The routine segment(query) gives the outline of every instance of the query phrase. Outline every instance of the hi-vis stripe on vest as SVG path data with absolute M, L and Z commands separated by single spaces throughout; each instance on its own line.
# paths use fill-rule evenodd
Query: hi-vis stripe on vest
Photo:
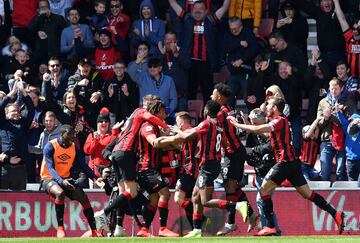
M 68 178 L 70 175 L 70 170 L 72 167 L 75 159 L 76 153 L 76 151 L 74 143 L 68 148 L 64 148 L 60 146 L 60 145 L 57 141 L 57 139 L 54 139 L 49 142 L 53 145 L 54 149 L 54 153 L 53 157 L 54 165 L 56 171 L 61 178 Z M 44 158 L 43 160 L 40 173 L 41 179 L 51 179 L 53 178 L 50 173 L 48 169 Z

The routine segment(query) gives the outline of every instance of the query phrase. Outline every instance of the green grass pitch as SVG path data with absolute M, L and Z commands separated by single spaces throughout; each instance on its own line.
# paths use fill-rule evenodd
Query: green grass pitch
M 151 238 L 93 238 L 66 238 L 62 239 L 50 238 L 0 238 L 0 242 L 17 243 L 56 243 L 54 242 L 63 243 L 61 242 L 70 243 L 106 243 L 106 242 L 110 243 L 114 242 L 125 243 L 178 243 L 182 242 L 191 243 L 220 243 L 224 242 L 235 243 L 336 243 L 360 243 L 360 236 L 283 236 L 281 237 L 265 237 L 261 238 L 257 237 L 205 237 L 193 239 L 175 238 L 157 238 L 159 237 Z

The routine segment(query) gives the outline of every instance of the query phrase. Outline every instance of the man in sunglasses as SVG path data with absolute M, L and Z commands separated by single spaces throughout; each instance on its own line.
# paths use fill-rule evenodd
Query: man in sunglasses
M 57 57 L 51 57 L 48 62 L 48 71 L 44 73 L 43 78 L 41 91 L 41 95 L 45 97 L 45 81 L 51 81 L 51 91 L 53 95 L 53 96 L 60 105 L 62 102 L 63 96 L 66 91 L 67 87 L 67 81 L 70 75 L 69 70 L 62 67 L 61 60 Z
M 108 17 L 109 21 L 108 29 L 110 30 L 114 28 L 115 28 L 117 34 L 118 33 L 122 39 L 125 39 L 128 33 L 131 23 L 130 18 L 126 14 L 122 13 L 123 8 L 123 4 L 121 0 L 111 0 L 110 3 L 110 9 L 111 13 Z M 117 42 L 115 35 L 113 35 L 112 37 L 112 41 L 115 45 Z

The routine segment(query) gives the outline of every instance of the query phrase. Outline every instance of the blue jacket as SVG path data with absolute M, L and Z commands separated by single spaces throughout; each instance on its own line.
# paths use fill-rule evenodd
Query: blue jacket
M 131 36 L 131 45 L 136 48 L 140 41 L 145 41 L 151 46 L 149 51 L 150 55 L 159 57 L 160 53 L 158 47 L 158 43 L 164 39 L 165 33 L 165 24 L 162 20 L 155 18 L 155 10 L 153 5 L 150 0 L 143 0 L 141 4 L 139 9 L 139 13 L 140 19 L 133 21 L 132 29 L 137 28 L 140 32 L 140 37 L 135 34 Z M 146 5 L 151 9 L 152 17 L 148 23 L 150 27 L 150 31 L 148 36 L 145 36 L 145 32 L 144 28 L 145 24 L 145 20 L 143 19 L 142 10 Z
M 128 73 L 132 78 L 134 82 L 138 85 L 140 94 L 140 105 L 144 96 L 150 94 L 159 96 L 164 104 L 166 105 L 169 116 L 176 109 L 177 105 L 177 94 L 175 86 L 173 79 L 169 76 L 161 74 L 160 81 L 160 85 L 158 89 L 156 86 L 155 80 L 152 78 L 147 70 L 139 69 L 140 65 L 135 64 L 128 67 Z
M 89 26 L 85 24 L 80 24 L 79 26 L 82 32 L 83 37 L 83 41 L 81 42 L 80 38 L 78 38 L 74 39 L 74 34 L 73 30 L 74 28 L 75 27 L 71 26 L 64 28 L 61 34 L 61 40 L 60 49 L 61 53 L 68 55 L 69 54 L 75 54 L 75 53 L 81 57 L 84 57 L 94 46 L 93 36 L 91 30 Z M 73 48 L 72 42 L 73 44 L 73 40 L 75 40 L 75 45 Z
M 360 160 L 360 133 L 358 133 L 356 137 L 353 137 L 349 135 L 348 130 L 349 121 L 346 119 L 342 112 L 338 111 L 337 114 L 339 119 L 342 126 L 342 128 L 345 134 L 345 143 L 346 155 L 347 159 L 352 160 Z M 360 118 L 360 114 L 354 114 L 353 113 L 352 118 Z
M 0 153 L 4 152 L 9 158 L 13 156 L 17 156 L 21 158 L 23 163 L 25 163 L 27 158 L 27 144 L 26 135 L 34 117 L 35 112 L 33 104 L 31 98 L 27 96 L 23 98 L 25 104 L 28 110 L 27 115 L 16 122 L 6 119 L 5 114 L 4 108 L 10 103 L 11 99 L 6 95 L 0 103 L 0 127 L 1 151 Z

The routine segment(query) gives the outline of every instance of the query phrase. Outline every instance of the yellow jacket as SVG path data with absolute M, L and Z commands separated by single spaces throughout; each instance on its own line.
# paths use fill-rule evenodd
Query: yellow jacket
M 231 17 L 236 16 L 241 18 L 242 19 L 254 19 L 254 27 L 257 28 L 260 26 L 262 11 L 262 0 L 231 0 L 229 10 L 229 17 Z

